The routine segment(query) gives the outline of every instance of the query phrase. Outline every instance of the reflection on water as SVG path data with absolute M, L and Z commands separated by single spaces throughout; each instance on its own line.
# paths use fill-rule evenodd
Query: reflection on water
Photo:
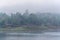
M 0 34 L 0 40 L 60 40 L 60 34 L 59 35 L 55 35 L 55 34 L 58 34 L 58 33 L 54 33 L 54 36 L 53 33 L 45 33 L 45 34 L 32 34 L 32 33 L 6 33 L 4 34 L 4 33 Z M 15 34 L 13 35 L 13 34 Z M 52 34 L 52 35 L 51 34 Z

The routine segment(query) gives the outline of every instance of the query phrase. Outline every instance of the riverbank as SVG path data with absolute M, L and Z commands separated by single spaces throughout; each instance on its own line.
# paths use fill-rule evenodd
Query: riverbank
M 37 27 L 13 27 L 15 28 L 9 27 L 11 28 L 7 27 L 5 28 L 0 28 L 0 32 L 23 32 L 27 33 L 25 32 L 32 33 L 41 33 L 44 29 L 45 31 L 45 29 Z
M 19 32 L 23 33 L 21 32 L 28 33 L 37 33 L 50 32 L 58 32 L 60 30 L 58 29 L 54 26 L 56 28 L 52 28 L 48 26 L 22 26 L 20 27 L 10 27 L 0 28 L 0 32 Z

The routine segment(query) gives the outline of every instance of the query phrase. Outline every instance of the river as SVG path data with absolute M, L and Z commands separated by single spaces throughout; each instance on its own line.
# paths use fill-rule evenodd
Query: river
M 60 40 L 60 32 L 48 32 L 44 33 L 40 33 L 42 34 L 38 33 L 3 33 L 1 34 L 0 32 L 0 40 Z

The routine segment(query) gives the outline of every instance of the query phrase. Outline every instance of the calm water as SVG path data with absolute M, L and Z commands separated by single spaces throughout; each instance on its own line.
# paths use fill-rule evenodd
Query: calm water
M 60 32 L 46 32 L 48 33 L 38 34 L 26 33 L 0 33 L 0 40 L 60 40 Z

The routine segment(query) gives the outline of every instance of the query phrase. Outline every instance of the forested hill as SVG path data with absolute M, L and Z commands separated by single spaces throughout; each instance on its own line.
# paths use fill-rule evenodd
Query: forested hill
M 13 13 L 10 15 L 5 14 L 7 13 L 0 13 L 0 27 L 7 27 L 5 26 L 11 27 L 15 27 L 19 26 L 19 27 L 23 25 L 31 25 L 29 26 L 34 25 L 39 26 L 37 25 L 42 26 L 42 25 L 47 26 L 60 26 L 60 14 L 48 13 L 29 13 L 27 10 L 26 12 L 22 14 L 18 12 L 17 13 Z

